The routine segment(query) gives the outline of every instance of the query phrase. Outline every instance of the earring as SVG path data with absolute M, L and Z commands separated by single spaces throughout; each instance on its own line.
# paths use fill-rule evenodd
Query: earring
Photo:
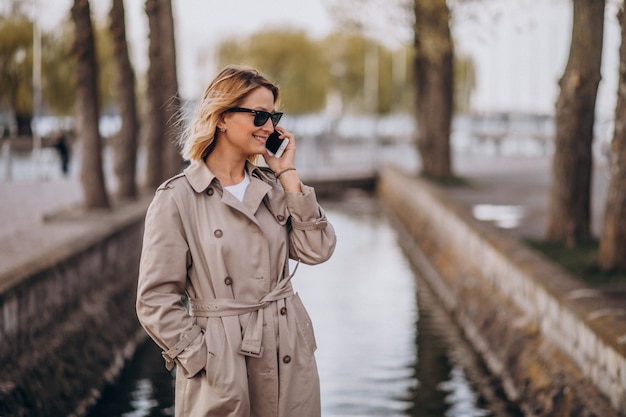
M 225 127 L 221 127 L 220 130 L 222 132 L 226 132 L 226 128 Z

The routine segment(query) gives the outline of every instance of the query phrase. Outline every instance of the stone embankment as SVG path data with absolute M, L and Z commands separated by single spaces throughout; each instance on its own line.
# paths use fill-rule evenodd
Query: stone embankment
M 377 191 L 397 225 L 403 248 L 424 279 L 439 297 L 492 373 L 497 376 L 506 395 L 519 404 L 526 416 L 626 416 L 626 319 L 622 301 L 611 298 L 609 294 L 589 288 L 560 268 L 520 242 L 475 219 L 441 189 L 426 181 L 406 174 L 395 168 L 386 167 L 381 170 Z
M 3 258 L 4 265 L 0 273 L 0 409 L 0 416 L 51 416 L 82 415 L 97 398 L 104 385 L 114 379 L 137 346 L 146 337 L 133 312 L 143 224 L 147 201 L 118 204 L 110 211 L 65 210 L 50 216 L 38 226 L 39 236 L 24 232 L 11 234 L 15 247 L 22 247 L 13 260 Z M 31 241 L 29 247 L 24 247 L 22 239 Z

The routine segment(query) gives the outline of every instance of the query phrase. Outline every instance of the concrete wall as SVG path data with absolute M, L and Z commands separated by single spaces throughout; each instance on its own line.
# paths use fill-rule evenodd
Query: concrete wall
M 387 167 L 382 170 L 378 188 L 379 194 L 397 222 L 403 246 L 409 257 L 461 326 L 466 336 L 480 354 L 491 371 L 498 376 L 507 395 L 520 404 L 526 416 L 599 416 L 626 415 L 626 312 L 620 304 L 600 292 L 589 288 L 556 265 L 517 241 L 504 237 L 488 226 L 477 221 L 447 198 L 441 190 L 423 180 L 408 176 L 394 168 Z
M 0 278 L 0 416 L 44 416 L 81 415 L 96 399 L 101 388 L 114 378 L 145 336 L 135 316 L 134 304 L 144 216 L 147 200 L 117 206 L 113 211 L 97 213 L 61 213 L 49 222 L 70 222 L 74 226 L 80 223 L 81 231 L 79 238 L 75 236 L 62 241 L 29 264 L 14 269 Z

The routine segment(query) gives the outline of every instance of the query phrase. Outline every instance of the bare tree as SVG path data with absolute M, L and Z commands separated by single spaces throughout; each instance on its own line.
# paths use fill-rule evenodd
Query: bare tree
M 422 173 L 429 177 L 442 179 L 452 177 L 452 168 L 450 142 L 451 123 L 453 106 L 453 45 L 449 25 L 449 10 L 445 0 L 414 0 L 415 30 L 414 38 L 415 52 L 414 74 L 415 84 L 417 125 L 418 131 L 417 144 L 422 163 Z
M 99 108 L 97 84 L 97 69 L 94 39 L 89 0 L 74 0 L 71 13 L 75 28 L 75 40 L 73 46 L 73 52 L 76 58 L 76 81 L 77 89 L 76 112 L 76 135 L 82 143 L 81 166 L 81 182 L 86 208 L 103 208 L 110 207 L 104 179 L 101 148 L 102 150 L 101 137 L 99 131 Z
M 603 38 L 605 0 L 573 0 L 573 22 L 572 37 L 568 62 L 560 82 L 560 92 L 556 105 L 556 125 L 555 152 L 553 158 L 553 178 L 548 216 L 547 239 L 551 241 L 561 241 L 570 246 L 590 238 L 592 154 L 591 150 L 597 91 L 601 76 L 601 61 Z
M 147 185 L 153 187 L 158 185 L 163 180 L 180 171 L 182 164 L 182 160 L 178 154 L 176 144 L 177 128 L 177 113 L 180 107 L 176 71 L 176 58 L 174 40 L 173 18 L 170 0 L 146 0 L 146 12 L 148 16 L 150 35 L 149 55 L 150 59 L 150 66 L 148 70 L 148 110 L 145 135 L 147 155 Z
M 118 196 L 126 198 L 133 198 L 137 197 L 136 174 L 137 144 L 138 125 L 134 73 L 129 57 L 125 26 L 125 13 L 123 0 L 113 0 L 110 12 L 110 24 L 109 28 L 113 42 L 113 53 L 116 66 L 116 82 L 119 110 L 121 117 L 121 126 L 119 134 L 115 137 L 115 153 L 114 170 L 118 178 L 119 185 L 118 190 Z
M 181 101 L 178 89 L 174 24 L 171 0 L 159 0 L 160 5 L 158 9 L 159 13 L 159 31 L 161 51 L 160 57 L 162 70 L 162 81 L 161 86 L 164 116 L 164 140 L 163 144 L 164 166 L 164 173 L 165 177 L 170 177 L 178 173 L 182 168 L 182 159 L 178 151 L 177 143 L 179 134 L 179 114 L 181 106 Z
M 151 187 L 157 187 L 165 177 L 163 173 L 162 147 L 164 131 L 164 116 L 162 110 L 162 105 L 160 85 L 162 77 L 161 72 L 160 61 L 161 49 L 159 45 L 159 31 L 158 10 L 159 4 L 158 0 L 146 0 L 146 12 L 148 17 L 149 29 L 149 54 L 150 64 L 147 74 L 147 111 L 144 124 L 145 128 L 144 136 L 147 162 L 146 169 L 146 186 Z
M 619 80 L 617 102 L 615 113 L 615 127 L 611 146 L 610 163 L 610 173 L 611 173 L 605 210 L 603 230 L 600 243 L 599 258 L 599 264 L 604 269 L 618 268 L 626 271 L 626 223 L 623 219 L 626 219 L 626 13 L 623 7 L 618 14 L 621 27 L 622 41 L 620 51 Z

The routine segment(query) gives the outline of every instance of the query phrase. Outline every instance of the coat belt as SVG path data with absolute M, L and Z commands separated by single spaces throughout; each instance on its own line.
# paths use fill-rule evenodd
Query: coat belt
M 192 317 L 219 317 L 234 316 L 249 313 L 251 314 L 243 333 L 242 342 L 239 351 L 240 354 L 254 357 L 261 357 L 263 353 L 262 343 L 262 339 L 264 316 L 264 310 L 273 302 L 290 297 L 294 294 L 292 287 L 288 285 L 290 280 L 294 276 L 299 265 L 299 261 L 292 274 L 282 280 L 267 294 L 262 299 L 257 302 L 251 302 L 232 299 L 218 299 L 210 300 L 190 299 L 189 303 Z

